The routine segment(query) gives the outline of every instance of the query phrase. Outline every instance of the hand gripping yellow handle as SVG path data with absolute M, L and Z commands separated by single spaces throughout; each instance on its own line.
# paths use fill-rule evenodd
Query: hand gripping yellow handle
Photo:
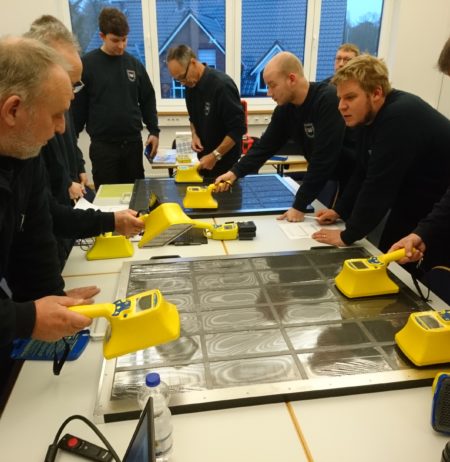
M 80 305 L 70 307 L 69 310 L 82 314 L 90 318 L 104 317 L 108 319 L 110 318 L 112 314 L 115 310 L 115 305 L 111 303 L 104 303 L 102 304 Z
M 400 260 L 400 259 L 405 257 L 406 253 L 404 248 L 391 252 L 386 254 L 384 254 L 379 256 L 378 259 L 386 264 L 386 265 L 393 261 L 395 261 Z

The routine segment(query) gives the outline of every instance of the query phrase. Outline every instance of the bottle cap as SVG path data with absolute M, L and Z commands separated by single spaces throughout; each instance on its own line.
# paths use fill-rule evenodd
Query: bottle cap
M 160 377 L 158 373 L 148 373 L 146 376 L 146 385 L 149 387 L 155 387 L 159 385 L 160 383 Z

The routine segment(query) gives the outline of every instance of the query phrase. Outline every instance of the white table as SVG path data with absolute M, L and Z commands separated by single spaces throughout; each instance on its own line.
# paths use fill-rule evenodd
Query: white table
M 439 461 L 441 452 L 448 438 L 435 433 L 430 427 L 431 389 L 427 387 L 415 389 L 355 395 L 221 410 L 174 416 L 174 447 L 173 462 L 223 462 L 227 461 L 296 462 L 362 461 L 366 462 L 403 461 L 414 462 Z M 7 461 L 41 461 L 61 422 L 70 415 L 77 413 L 92 418 L 100 374 L 102 344 L 91 341 L 81 359 L 65 365 L 60 377 L 53 376 L 50 363 L 25 362 L 0 422 L 0 459 Z M 175 254 L 182 256 L 223 255 L 300 250 L 317 244 L 314 240 L 289 241 L 279 227 L 274 215 L 268 216 L 234 217 L 236 221 L 253 220 L 257 226 L 257 237 L 252 241 L 211 242 L 207 245 L 143 250 L 144 254 L 135 253 L 134 259 L 148 258 L 152 255 Z M 103 289 L 96 300 L 105 301 L 114 299 L 121 261 L 115 260 L 86 262 L 76 248 L 71 254 L 65 273 L 67 288 L 95 284 Z M 137 421 L 98 425 L 121 456 L 124 452 Z M 96 443 L 99 442 L 88 428 L 80 423 L 72 423 L 66 430 Z M 67 454 L 59 454 L 57 461 L 81 460 Z M 394 264 L 393 269 L 400 277 L 405 278 L 405 271 Z M 364 240 L 364 245 L 371 251 L 376 250 Z M 215 220 L 219 222 L 234 220 L 228 217 Z

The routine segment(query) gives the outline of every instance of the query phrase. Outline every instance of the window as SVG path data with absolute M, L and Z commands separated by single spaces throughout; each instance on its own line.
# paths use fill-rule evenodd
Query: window
M 156 0 L 157 28 L 161 91 L 162 95 L 167 93 L 167 88 L 172 88 L 169 98 L 179 98 L 184 96 L 184 89 L 180 89 L 179 84 L 174 83 L 166 65 L 165 60 L 168 50 L 173 46 L 184 44 L 189 45 L 197 55 L 199 60 L 207 63 L 220 70 L 225 72 L 225 0 Z
M 320 81 L 334 74 L 334 61 L 337 50 L 342 43 L 355 43 L 361 51 L 377 55 L 383 4 L 383 0 L 334 0 L 322 0 L 318 56 L 316 75 L 316 80 Z
M 288 0 L 281 2 L 277 0 L 242 0 L 242 27 L 241 50 L 241 95 L 245 97 L 266 96 L 267 89 L 262 78 L 263 69 L 269 60 L 280 51 L 290 51 L 297 55 L 303 63 L 304 56 L 307 0 Z
M 122 11 L 127 18 L 129 24 L 130 30 L 128 38 L 127 51 L 135 57 L 145 65 L 142 12 L 141 0 L 112 1 L 104 0 L 70 0 L 69 3 L 72 28 L 80 43 L 82 55 L 94 49 L 98 48 L 102 45 L 102 41 L 99 36 L 98 17 L 101 11 L 105 7 L 114 7 Z
M 334 59 L 338 47 L 345 42 L 355 43 L 361 50 L 377 55 L 383 7 L 383 0 L 262 0 L 68 0 L 71 15 L 72 29 L 78 36 L 83 54 L 102 45 L 98 33 L 98 15 L 104 6 L 116 7 L 125 13 L 131 26 L 127 50 L 145 65 L 154 84 L 157 95 L 159 110 L 179 110 L 185 90 L 184 86 L 172 79 L 164 62 L 170 47 L 183 43 L 191 46 L 200 60 L 215 68 L 228 73 L 236 82 L 243 97 L 249 99 L 251 107 L 272 108 L 274 103 L 267 97 L 267 90 L 263 77 L 263 70 L 269 60 L 280 51 L 291 51 L 300 58 L 305 68 L 305 73 L 309 80 L 319 81 L 334 74 Z M 150 49 L 145 49 L 144 35 L 150 38 Z M 229 48 L 233 50 L 232 56 L 226 56 L 227 42 Z M 320 18 L 314 14 L 320 10 Z M 157 55 L 158 59 L 150 58 Z

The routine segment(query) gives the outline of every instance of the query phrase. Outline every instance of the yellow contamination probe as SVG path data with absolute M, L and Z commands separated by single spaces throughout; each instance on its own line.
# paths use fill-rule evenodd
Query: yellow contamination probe
M 203 178 L 200 174 L 198 170 L 199 164 L 192 165 L 178 165 L 175 176 L 175 183 L 203 183 Z
M 240 223 L 230 222 L 218 225 L 203 222 L 194 220 L 187 216 L 178 203 L 164 203 L 147 214 L 139 218 L 144 221 L 145 225 L 144 233 L 138 245 L 141 248 L 145 246 L 161 246 L 167 244 L 188 230 L 193 227 L 205 230 L 205 235 L 209 238 L 219 240 L 252 239 L 255 235 L 256 228 L 253 222 L 244 222 Z
M 180 334 L 180 323 L 179 316 L 176 306 L 166 301 L 159 290 L 155 289 L 137 294 L 124 299 L 119 299 L 112 303 L 73 306 L 68 308 L 91 318 L 104 317 L 109 321 L 110 327 L 109 332 L 105 336 L 103 348 L 105 358 L 108 359 L 172 341 L 178 338 Z
M 424 366 L 450 362 L 450 310 L 435 311 L 431 310 L 429 311 L 411 313 L 406 324 L 401 330 L 396 333 L 395 338 L 396 343 L 406 356 L 417 366 Z
M 366 258 L 351 259 L 345 260 L 341 271 L 335 279 L 336 287 L 346 296 L 350 298 L 374 296 L 395 293 L 399 292 L 399 287 L 389 277 L 387 273 L 387 267 L 390 262 L 399 260 L 405 256 L 405 249 L 404 248 L 383 255 Z
M 198 186 L 188 186 L 186 190 L 186 194 L 183 200 L 183 204 L 184 208 L 191 209 L 218 209 L 218 204 L 217 200 L 212 197 L 212 193 L 216 191 L 216 185 L 212 183 L 206 187 Z

